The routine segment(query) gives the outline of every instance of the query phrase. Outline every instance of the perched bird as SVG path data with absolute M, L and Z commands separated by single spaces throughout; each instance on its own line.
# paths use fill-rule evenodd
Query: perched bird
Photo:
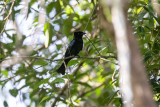
M 82 50 L 83 46 L 83 41 L 82 36 L 85 34 L 87 34 L 81 31 L 77 31 L 79 32 L 74 32 L 74 38 L 73 39 L 68 46 L 68 47 L 65 53 L 65 58 L 64 56 L 65 59 L 61 66 L 56 70 L 56 72 L 61 73 L 63 76 L 65 73 L 65 64 L 67 66 L 68 63 L 73 57 L 70 56 L 78 56 L 79 52 Z

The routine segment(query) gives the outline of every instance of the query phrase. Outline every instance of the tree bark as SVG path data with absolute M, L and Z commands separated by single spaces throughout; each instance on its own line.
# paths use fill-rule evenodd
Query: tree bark
M 139 49 L 138 44 L 134 35 L 133 34 L 132 28 L 127 18 L 128 2 L 128 0 L 112 0 L 104 1 L 106 0 L 101 0 L 100 3 L 102 7 L 102 10 L 106 10 L 104 9 L 109 8 L 111 12 L 112 21 L 114 32 L 110 32 L 113 30 L 109 29 L 110 34 L 114 34 L 117 48 L 119 64 L 120 66 L 120 88 L 125 107 L 129 107 L 134 105 L 136 107 L 156 107 L 156 105 L 154 101 L 153 100 L 153 96 L 145 71 L 144 66 L 142 62 L 143 57 L 142 59 Z M 107 13 L 103 13 L 106 11 L 102 12 L 105 18 L 105 21 L 108 21 L 107 16 L 108 18 Z M 102 26 L 102 28 L 106 31 L 108 31 L 107 27 Z M 108 26 L 111 26 L 109 25 L 105 24 Z

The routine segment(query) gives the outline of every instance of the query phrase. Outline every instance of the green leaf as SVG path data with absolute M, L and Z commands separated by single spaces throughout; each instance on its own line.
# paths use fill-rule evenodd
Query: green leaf
M 74 79 L 73 75 L 68 75 L 70 74 L 64 76 L 61 78 L 69 79 L 67 78 L 71 79 Z
M 145 14 L 146 14 L 146 11 L 141 12 L 143 13 L 139 13 L 138 18 L 140 20 L 142 20 L 143 19 Z
M 31 6 L 38 1 L 36 0 L 31 0 L 30 3 Z
M 53 9 L 54 7 L 56 10 L 56 14 L 60 13 L 61 12 L 61 8 L 60 1 L 58 0 L 56 2 L 52 2 L 48 5 L 46 9 L 47 11 L 47 15 L 49 15 L 49 14 Z
M 8 77 L 8 71 L 4 70 L 2 70 L 1 72 L 4 76 L 5 74 L 5 77 Z
M 92 24 L 93 23 L 89 22 L 87 28 L 85 30 L 89 31 L 90 33 L 92 29 Z
M 56 57 L 57 57 L 58 54 L 57 53 L 50 58 L 53 59 Z
M 46 65 L 47 63 L 45 60 L 41 59 L 37 61 L 33 64 L 36 65 Z
M 54 2 L 52 2 L 49 4 L 48 5 L 46 8 L 48 16 L 49 14 L 52 10 L 54 6 Z
M 60 78 L 56 78 L 53 82 L 54 83 L 65 83 L 64 79 Z
M 57 0 L 55 4 L 56 12 L 57 14 L 61 12 L 61 7 L 60 2 L 61 1 Z
M 12 0 L 7 0 L 7 2 L 10 2 Z
M 112 101 L 117 94 L 117 93 L 119 90 L 115 92 L 114 93 L 107 102 L 107 105 L 112 102 Z
M 14 89 L 9 90 L 10 94 L 15 97 L 18 95 L 18 91 L 15 87 Z
M 76 65 L 78 62 L 77 58 L 76 60 L 73 60 L 69 61 L 69 62 L 67 66 L 69 66 Z
M 2 54 L 1 53 L 0 58 L 5 58 L 5 56 L 6 55 Z
M 49 32 L 48 28 L 45 32 L 46 39 L 45 42 L 45 48 L 47 48 L 49 44 Z
M 152 56 L 152 54 L 150 53 L 148 53 L 145 55 L 144 62 L 147 62 Z
M 31 99 L 34 95 L 36 95 L 39 90 L 38 88 L 36 89 L 34 89 L 30 94 Z
M 151 18 L 149 20 L 149 27 L 154 28 L 154 20 L 155 19 Z
M 49 35 L 50 37 L 49 32 L 49 23 L 46 23 L 44 26 L 44 32 L 46 37 L 45 42 L 45 48 L 47 48 L 49 44 Z
M 6 99 L 3 103 L 4 107 L 9 107 L 7 102 Z
M 142 1 L 138 1 L 139 4 L 146 5 L 146 2 Z
M 38 17 L 35 17 L 34 21 L 32 22 L 34 23 L 38 22 Z
M 61 44 L 59 45 L 58 43 L 56 46 L 58 51 L 59 50 L 60 50 L 62 46 Z
M 44 32 L 46 37 L 45 42 L 45 47 L 47 48 L 50 44 L 52 41 L 53 33 L 53 29 L 54 29 L 52 25 L 50 23 L 46 23 L 44 27 Z
M 93 46 L 91 50 L 90 48 L 89 55 L 90 56 L 94 53 L 98 54 L 97 53 L 96 50 Z
M 101 95 L 101 90 L 102 89 L 98 88 L 96 90 L 96 95 L 99 96 Z
M 159 68 L 160 66 L 159 64 L 153 64 L 155 65 L 151 65 L 146 69 L 149 71 L 153 70 L 155 68 Z
M 149 12 L 150 16 L 154 17 L 153 10 L 151 6 L 149 4 L 148 7 L 144 7 L 146 6 L 142 7 L 148 12 Z
M 27 72 L 24 64 L 22 64 L 20 68 L 19 66 L 19 68 L 16 72 L 15 75 L 19 75 L 24 74 Z
M 45 79 L 42 80 L 34 86 L 34 91 L 36 89 L 42 84 L 48 83 L 49 79 L 49 78 Z
M 144 36 L 144 32 L 145 32 L 144 28 L 141 26 L 140 25 L 137 29 L 137 34 L 143 36 Z
M 40 102 L 41 103 L 49 98 L 51 96 L 45 96 L 45 98 L 44 96 Z
M 1 32 L 4 26 L 5 21 L 4 23 L 4 21 L 0 21 L 0 30 Z
M 158 54 L 160 49 L 160 44 L 156 42 L 155 42 L 153 46 L 153 52 L 156 54 Z
M 150 41 L 151 36 L 150 38 L 151 35 L 150 34 L 146 34 L 145 37 L 146 44 L 147 43 L 151 42 Z
M 68 36 L 69 36 L 71 28 L 72 28 L 73 20 L 73 16 L 71 15 L 70 14 L 69 18 L 66 19 L 63 24 L 64 25 L 63 28 L 63 32 Z

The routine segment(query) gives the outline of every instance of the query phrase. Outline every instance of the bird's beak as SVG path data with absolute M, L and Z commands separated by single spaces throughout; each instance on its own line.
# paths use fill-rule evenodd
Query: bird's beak
M 83 36 L 84 35 L 87 33 L 83 32 Z

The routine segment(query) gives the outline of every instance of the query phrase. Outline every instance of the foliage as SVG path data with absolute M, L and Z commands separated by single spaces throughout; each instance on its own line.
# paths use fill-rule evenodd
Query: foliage
M 0 78 L 0 84 L 2 89 L 5 89 L 5 86 L 9 83 L 13 84 L 8 91 L 13 97 L 22 96 L 22 101 L 29 99 L 30 103 L 26 103 L 27 106 L 35 105 L 36 107 L 41 106 L 46 106 L 49 102 L 50 106 L 57 98 L 57 97 L 64 87 L 63 91 L 60 95 L 60 97 L 57 101 L 57 105 L 61 105 L 63 103 L 67 105 L 74 106 L 78 103 L 80 107 L 84 101 L 84 106 L 88 107 L 93 105 L 97 107 L 111 105 L 122 106 L 122 102 L 119 93 L 119 82 L 118 77 L 119 75 L 115 47 L 109 36 L 104 33 L 99 24 L 98 11 L 98 1 L 94 0 L 90 2 L 86 0 L 78 2 L 78 0 L 45 0 L 45 23 L 41 32 L 38 37 L 39 41 L 32 52 L 27 56 L 20 56 L 24 60 L 20 62 L 1 70 Z M 130 7 L 128 11 L 128 17 L 132 24 L 135 33 L 139 41 L 141 52 L 144 58 L 144 63 L 146 68 L 146 72 L 150 78 L 156 101 L 160 102 L 160 81 L 159 77 L 160 57 L 159 58 L 160 50 L 160 45 L 159 28 L 160 19 L 156 14 L 151 3 L 147 0 L 134 0 L 130 3 Z M 22 16 L 23 4 L 21 0 L 16 0 L 13 9 L 11 9 L 12 1 L 8 0 L 5 2 L 0 1 L 0 9 L 1 13 L 0 20 L 0 31 L 2 31 L 5 25 L 6 20 L 4 20 L 9 14 L 10 9 L 12 10 L 4 31 L 1 36 L 0 62 L 2 62 L 8 58 L 12 57 L 22 49 L 26 49 L 29 43 L 25 41 L 34 41 L 34 33 L 29 33 L 35 31 L 39 26 L 40 20 L 39 13 L 43 7 L 38 0 L 30 0 L 28 3 L 28 7 L 25 18 L 20 23 L 19 21 Z M 62 58 L 66 49 L 68 43 L 72 40 L 73 34 L 76 30 L 87 31 L 87 37 L 83 36 L 84 43 L 84 47 L 80 54 L 81 58 L 76 58 L 68 63 L 67 74 L 63 76 L 55 72 L 55 71 L 63 61 L 55 59 Z M 22 35 L 22 39 L 18 42 L 18 34 L 14 24 L 16 22 Z M 99 52 L 103 56 L 115 56 L 108 58 L 100 58 Z M 70 81 L 69 87 L 65 87 L 69 79 Z M 3 104 L 7 106 L 7 99 L 5 99 Z M 44 35 L 46 39 L 44 41 Z M 23 91 L 27 89 L 27 92 Z M 24 20 L 29 20 L 28 22 Z M 90 38 L 90 41 L 87 39 Z
M 138 38 L 141 49 L 141 52 L 144 58 L 144 62 L 146 70 L 147 73 L 150 79 L 150 80 L 155 97 L 154 97 L 157 102 L 160 103 L 160 91 L 159 93 L 160 87 L 160 78 L 159 80 L 160 72 L 159 74 L 160 65 L 159 67 L 160 61 L 160 40 L 160 31 L 159 33 L 160 25 L 160 17 L 158 17 L 156 12 L 154 11 L 152 3 L 147 0 L 141 1 L 136 1 L 136 0 L 132 2 L 130 6 L 129 17 L 132 23 L 134 30 L 134 31 Z

